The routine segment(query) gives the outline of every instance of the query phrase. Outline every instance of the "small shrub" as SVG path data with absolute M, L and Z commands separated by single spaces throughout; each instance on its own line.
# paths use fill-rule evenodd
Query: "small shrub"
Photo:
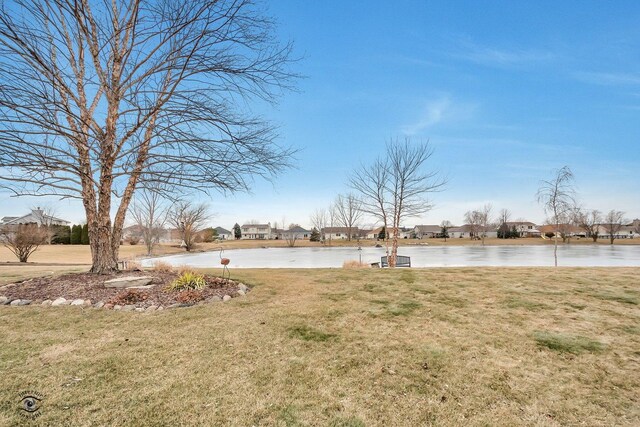
M 179 292 L 175 300 L 180 303 L 196 303 L 205 299 L 202 292 L 195 290 L 187 290 Z
M 158 261 L 153 264 L 152 270 L 156 272 L 167 273 L 172 272 L 174 267 L 170 264 L 166 262 L 162 261 Z
M 128 289 L 119 293 L 107 301 L 107 303 L 115 305 L 134 305 L 138 303 L 143 302 L 149 298 L 149 294 L 133 289 Z
M 172 291 L 194 290 L 198 290 L 202 289 L 206 286 L 206 282 L 204 276 L 190 271 L 186 271 L 180 275 L 177 279 L 170 284 L 167 288 Z
M 370 267 L 367 263 L 362 263 L 356 260 L 348 260 L 343 263 L 343 268 L 346 269 L 359 269 L 368 268 Z

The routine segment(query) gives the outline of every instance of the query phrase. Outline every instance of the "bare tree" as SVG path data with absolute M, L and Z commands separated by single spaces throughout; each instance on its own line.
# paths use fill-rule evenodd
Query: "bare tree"
M 46 243 L 48 237 L 46 228 L 40 227 L 36 224 L 17 224 L 19 225 L 5 226 L 0 227 L 0 243 L 6 247 L 18 258 L 21 263 L 26 263 L 33 252 L 34 252 L 42 245 Z
M 204 228 L 206 223 L 210 216 L 207 205 L 205 204 L 192 205 L 188 202 L 181 201 L 176 203 L 168 212 L 168 219 L 172 226 L 177 229 L 182 239 L 182 245 L 187 251 L 191 251 L 195 246 L 195 240 L 196 234 Z
M 543 205 L 545 212 L 550 215 L 550 222 L 555 225 L 554 242 L 554 264 L 557 268 L 558 263 L 557 258 L 557 244 L 558 232 L 560 225 L 570 213 L 575 205 L 575 192 L 573 184 L 574 177 L 573 174 L 568 166 L 565 166 L 560 169 L 553 172 L 553 177 L 549 180 L 542 180 L 537 195 L 538 202 Z
M 599 234 L 600 223 L 602 222 L 602 216 L 599 210 L 588 210 L 580 208 L 576 208 L 573 214 L 574 216 L 576 225 L 581 228 L 585 231 L 586 237 L 591 238 L 593 242 L 597 242 Z
M 291 150 L 275 144 L 276 133 L 272 125 L 247 110 L 251 99 L 275 103 L 296 77 L 289 70 L 292 44 L 278 44 L 274 24 L 252 0 L 156 0 L 73 1 L 69 0 L 18 0 L 10 7 L 3 7 L 0 16 L 0 151 L 1 185 L 20 195 L 52 195 L 82 200 L 88 224 L 92 256 L 92 272 L 103 273 L 117 270 L 119 244 L 128 208 L 136 189 L 161 182 L 170 192 L 234 192 L 248 190 L 254 176 L 270 178 L 290 165 Z
M 506 224 L 510 221 L 511 217 L 511 213 L 508 209 L 504 208 L 499 211 L 497 220 L 500 226 L 501 225 Z
M 346 228 L 348 235 L 348 240 L 351 241 L 354 233 L 363 214 L 362 203 L 360 199 L 352 193 L 349 193 L 345 195 L 338 195 L 334 202 L 334 206 L 337 223 Z
M 288 247 L 294 247 L 296 242 L 298 239 L 298 233 L 296 229 L 300 227 L 298 224 L 290 224 L 286 230 L 283 230 L 283 236 L 285 239 L 286 243 Z
M 167 208 L 166 201 L 159 192 L 151 191 L 146 189 L 138 192 L 132 202 L 130 213 L 138 231 L 146 247 L 147 255 L 151 255 L 155 246 L 159 241 L 162 235 L 167 217 Z
M 604 216 L 602 225 L 609 236 L 610 244 L 613 244 L 615 239 L 625 222 L 624 216 L 624 212 L 613 210 L 611 210 Z
M 325 229 L 328 225 L 329 221 L 329 214 L 326 209 L 316 209 L 312 214 L 310 218 L 311 223 L 313 228 L 314 227 L 319 231 L 320 235 L 320 239 L 323 245 L 326 243 L 326 236 L 324 232 Z
M 489 220 L 490 205 L 487 205 L 481 209 L 469 211 L 465 212 L 464 219 L 467 225 L 470 235 L 470 239 L 475 239 L 482 240 L 482 244 L 484 245 L 484 240 L 486 233 L 487 229 L 487 225 Z M 484 211 L 488 206 L 489 212 Z
M 398 244 L 401 223 L 407 218 L 420 216 L 430 210 L 432 206 L 426 198 L 427 194 L 439 190 L 444 184 L 444 180 L 438 179 L 436 172 L 425 170 L 425 165 L 433 152 L 428 143 L 414 143 L 408 138 L 401 142 L 397 140 L 387 143 L 385 155 L 377 160 L 369 167 L 363 166 L 355 172 L 350 181 L 350 186 L 360 193 L 365 201 L 363 210 L 379 219 L 390 233 L 392 241 L 391 252 L 387 247 L 389 267 L 395 267 L 397 258 Z
M 35 208 L 31 208 L 33 214 L 36 218 L 39 224 L 42 228 L 46 235 L 46 241 L 45 243 L 50 245 L 57 234 L 56 223 L 57 222 L 55 216 L 57 213 L 55 209 L 51 206 L 39 206 Z

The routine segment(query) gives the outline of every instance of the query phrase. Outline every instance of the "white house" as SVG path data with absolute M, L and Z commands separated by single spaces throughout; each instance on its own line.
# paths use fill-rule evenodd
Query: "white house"
M 37 209 L 32 209 L 30 213 L 19 217 L 12 217 L 6 216 L 1 219 L 0 225 L 8 225 L 31 224 L 35 223 L 40 226 L 43 225 L 58 225 L 67 226 L 71 224 L 71 222 L 46 214 L 39 206 Z
M 241 226 L 241 239 L 246 240 L 250 239 L 253 240 L 265 240 L 274 238 L 275 234 L 272 229 L 270 223 L 265 224 L 245 224 Z
M 540 237 L 541 233 L 536 224 L 528 221 L 517 221 L 513 222 L 507 222 L 503 223 L 511 230 L 515 227 L 515 229 L 518 233 L 520 237 Z
M 413 230 L 415 234 L 416 238 L 420 239 L 427 238 L 433 238 L 437 235 L 441 233 L 442 227 L 438 225 L 416 225 Z
M 326 227 L 321 230 L 321 234 L 323 235 L 326 240 L 347 240 L 350 232 L 353 239 L 357 239 L 359 234 L 359 229 L 356 227 L 349 228 L 347 227 Z
M 297 225 L 293 227 L 285 230 L 281 229 L 273 229 L 273 234 L 276 239 L 286 240 L 287 239 L 301 240 L 305 240 L 310 238 L 311 231 L 305 229 Z
M 213 229 L 216 231 L 218 240 L 231 240 L 232 238 L 232 232 L 221 227 L 217 227 Z

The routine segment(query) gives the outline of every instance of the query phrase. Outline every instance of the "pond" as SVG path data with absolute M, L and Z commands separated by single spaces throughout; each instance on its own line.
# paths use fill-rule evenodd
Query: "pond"
M 553 246 L 456 246 L 449 247 L 439 246 L 405 246 L 399 248 L 399 255 L 410 256 L 413 267 L 456 267 L 479 266 L 499 266 L 518 267 L 553 266 Z M 265 248 L 225 250 L 223 256 L 231 260 L 230 268 L 334 268 L 341 267 L 345 261 L 361 259 L 365 263 L 379 262 L 381 257 L 385 255 L 385 248 L 368 247 L 360 249 L 353 247 L 332 247 L 316 248 L 303 247 L 299 248 Z M 564 245 L 558 247 L 559 266 L 585 267 L 612 266 L 640 267 L 640 245 L 613 246 L 609 245 Z M 203 268 L 220 267 L 219 251 L 212 252 L 188 253 L 143 260 L 141 265 L 148 267 L 159 260 L 175 266 L 189 266 Z

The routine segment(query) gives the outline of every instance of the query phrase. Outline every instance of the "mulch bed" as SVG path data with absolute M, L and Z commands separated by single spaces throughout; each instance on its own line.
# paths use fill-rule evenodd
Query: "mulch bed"
M 47 300 L 54 300 L 60 297 L 70 300 L 80 299 L 89 300 L 94 304 L 101 301 L 106 303 L 115 301 L 129 291 L 134 291 L 144 296 L 144 301 L 135 302 L 134 306 L 145 308 L 151 306 L 167 306 L 178 303 L 185 303 L 179 299 L 181 292 L 167 290 L 164 288 L 180 275 L 175 272 L 135 271 L 125 271 L 107 275 L 99 275 L 88 273 L 74 273 L 51 277 L 35 278 L 0 287 L 0 296 L 4 296 L 12 300 L 16 299 L 29 300 L 34 304 Z M 223 278 L 204 275 L 207 285 L 204 289 L 197 291 L 188 291 L 198 293 L 204 301 L 217 297 L 221 298 L 226 295 L 233 297 L 239 296 L 238 290 L 239 282 Z M 156 286 L 146 289 L 106 288 L 104 282 L 111 279 L 132 276 L 144 276 L 153 277 L 151 284 Z

